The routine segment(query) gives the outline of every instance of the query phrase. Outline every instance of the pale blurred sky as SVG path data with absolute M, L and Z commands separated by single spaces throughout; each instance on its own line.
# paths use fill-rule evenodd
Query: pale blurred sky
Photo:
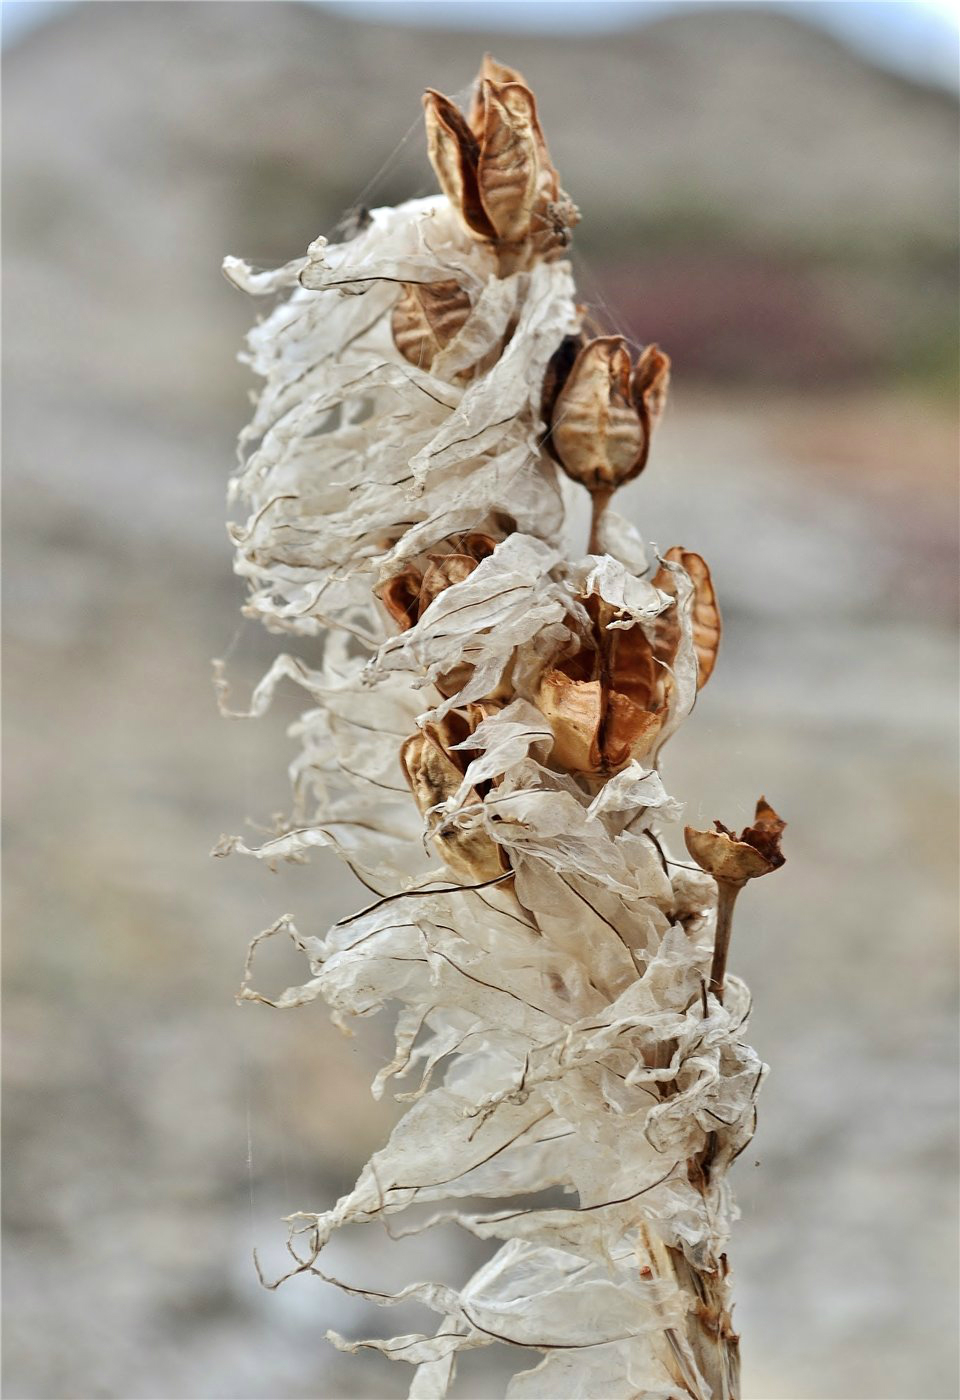
M 780 3 L 747 0 L 763 8 L 779 10 L 835 34 L 867 58 L 896 71 L 955 90 L 960 84 L 960 0 L 784 0 Z M 361 20 L 483 29 L 517 29 L 530 31 L 577 32 L 635 27 L 664 13 L 723 4 L 728 0 L 331 0 L 327 7 Z M 77 3 L 104 3 L 100 0 L 0 0 L 0 33 L 5 46 Z

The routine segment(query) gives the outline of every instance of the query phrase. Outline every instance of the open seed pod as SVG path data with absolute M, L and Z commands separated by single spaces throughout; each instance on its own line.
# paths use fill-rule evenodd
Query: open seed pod
M 435 598 L 448 587 L 465 579 L 475 570 L 481 560 L 493 553 L 497 540 L 481 532 L 471 532 L 447 541 L 449 548 L 443 546 L 426 557 L 428 561 L 424 569 L 410 565 L 380 588 L 380 599 L 400 631 L 406 631 L 413 627 Z
M 739 887 L 751 879 L 770 873 L 784 864 L 785 860 L 780 848 L 780 840 L 786 824 L 762 796 L 757 802 L 754 823 L 737 836 L 717 820 L 714 831 L 686 827 L 684 832 L 687 849 L 700 868 L 720 882 Z
M 429 822 L 434 809 L 454 794 L 461 786 L 467 762 L 453 746 L 467 737 L 488 711 L 478 706 L 470 706 L 467 719 L 453 711 L 438 723 L 428 725 L 405 741 L 401 749 L 401 766 L 421 813 Z M 448 830 L 434 829 L 431 838 L 444 860 L 459 878 L 470 883 L 493 880 L 511 869 L 502 848 L 482 830 L 466 830 L 451 826 Z M 480 794 L 471 789 L 471 798 L 479 802 Z
M 601 617 L 602 606 L 594 595 L 580 600 L 594 621 L 592 643 L 543 673 L 536 702 L 552 727 L 555 738 L 551 761 L 573 772 L 607 774 L 618 771 L 633 759 L 643 759 L 654 746 L 668 712 L 669 674 L 658 662 L 654 647 L 639 625 L 623 630 L 605 631 Z
M 482 560 L 494 552 L 497 540 L 477 530 L 451 540 L 449 550 L 429 554 L 424 569 L 412 565 L 383 585 L 380 591 L 381 600 L 401 632 L 412 628 L 437 596 L 447 588 L 468 578 Z M 473 669 L 465 663 L 437 678 L 436 684 L 442 695 L 449 696 L 462 689 Z
M 672 670 L 682 634 L 675 606 L 658 616 L 648 634 L 637 624 L 630 628 L 610 630 L 607 625 L 616 614 L 595 595 L 580 599 L 593 621 L 591 644 L 544 672 L 536 701 L 555 733 L 552 761 L 573 772 L 610 774 L 617 771 L 633 759 L 642 760 L 655 748 L 668 713 L 673 686 Z M 721 633 L 720 615 L 707 565 L 699 555 L 675 546 L 663 557 L 682 566 L 694 582 L 693 639 L 698 659 L 698 689 L 705 684 L 713 670 Z M 661 566 L 653 580 L 656 588 L 677 598 L 675 574 Z
M 556 171 L 551 163 L 537 115 L 535 98 L 518 73 L 486 57 L 479 73 L 468 118 L 448 98 L 429 88 L 424 97 L 428 152 L 439 182 L 470 233 L 514 255 L 502 269 L 511 271 L 524 259 L 516 257 L 524 246 L 528 254 L 548 255 L 568 245 L 570 228 L 578 221 L 579 213 L 560 188 Z
M 694 585 L 692 616 L 693 641 L 698 663 L 697 686 L 698 690 L 706 684 L 713 672 L 722 634 L 722 621 L 709 568 L 701 556 L 674 545 L 663 556 L 666 561 L 680 564 L 690 577 Z M 668 656 L 675 655 L 679 639 L 679 621 L 674 608 L 659 616 L 655 624 L 656 639 L 655 647 L 658 657 L 665 661 Z M 658 589 L 676 598 L 677 592 L 675 577 L 671 571 L 661 566 L 652 581 Z
M 584 343 L 570 364 L 570 347 L 561 346 L 556 363 L 552 366 L 551 405 L 547 446 L 567 474 L 593 492 L 611 492 L 640 474 L 647 461 L 653 431 L 665 405 L 671 362 L 655 345 L 648 346 L 633 366 L 626 340 L 620 336 L 600 336 Z M 556 384 L 566 368 L 562 384 Z

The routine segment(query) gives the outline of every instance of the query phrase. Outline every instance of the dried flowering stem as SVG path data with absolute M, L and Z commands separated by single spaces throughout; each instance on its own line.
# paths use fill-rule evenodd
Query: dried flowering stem
M 714 670 L 722 625 L 709 569 L 699 554 L 674 546 L 649 569 L 641 539 L 611 505 L 616 490 L 644 470 L 666 398 L 670 361 L 655 345 L 634 356 L 621 336 L 588 333 L 564 253 L 578 216 L 550 160 L 531 91 L 519 73 L 485 58 L 467 112 L 434 90 L 424 97 L 428 149 L 443 195 L 373 212 L 364 229 L 339 246 L 318 238 L 305 256 L 269 273 L 228 258 L 225 272 L 244 291 L 281 298 L 248 337 L 248 362 L 265 381 L 231 490 L 249 513 L 231 528 L 237 570 L 250 584 L 245 612 L 289 636 L 324 640 L 319 663 L 278 655 L 243 715 L 263 715 L 282 679 L 303 687 L 311 704 L 295 725 L 294 806 L 288 820 L 256 848 L 226 837 L 216 852 L 303 861 L 317 845 L 334 849 L 373 895 L 365 908 L 316 937 L 281 919 L 252 942 L 240 998 L 289 1009 L 322 996 L 340 1024 L 398 1005 L 394 1056 L 373 1081 L 375 1095 L 408 1076 L 400 1122 L 340 1202 L 289 1219 L 293 1272 L 321 1273 L 322 1248 L 336 1230 L 435 1202 L 445 1208 L 415 1229 L 446 1220 L 491 1243 L 491 1257 L 458 1288 L 420 1281 L 397 1293 L 338 1284 L 385 1307 L 412 1298 L 438 1314 L 436 1334 L 332 1342 L 350 1351 L 368 1347 L 416 1367 L 410 1396 L 446 1396 L 460 1352 L 506 1341 L 539 1361 L 510 1380 L 509 1397 L 642 1396 L 728 1400 L 739 1395 L 739 1343 L 732 1326 L 726 1246 L 733 1209 L 726 1171 L 755 1131 L 755 1099 L 766 1068 L 743 1038 L 750 1003 L 744 984 L 726 972 L 733 901 L 745 881 L 778 866 L 781 821 L 763 801 L 745 833 L 685 831 L 698 870 L 664 855 L 665 830 L 682 811 L 661 784 L 657 758 Z M 309 959 L 309 980 L 271 999 L 252 986 L 255 948 L 282 933 Z M 559 469 L 591 495 L 592 521 L 587 555 L 567 557 Z M 569 1205 L 544 1207 L 534 1199 L 551 1186 L 571 1193 Z M 465 1197 L 512 1204 L 480 1212 L 457 1207 Z

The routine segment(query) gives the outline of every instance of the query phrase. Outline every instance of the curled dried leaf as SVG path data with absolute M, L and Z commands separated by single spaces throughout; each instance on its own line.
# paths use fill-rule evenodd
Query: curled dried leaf
M 780 840 L 786 824 L 762 796 L 757 803 L 754 824 L 744 829 L 739 837 L 716 821 L 714 831 L 686 827 L 684 832 L 687 849 L 699 867 L 719 881 L 738 888 L 751 879 L 770 873 L 784 864 L 785 858 L 780 849 Z

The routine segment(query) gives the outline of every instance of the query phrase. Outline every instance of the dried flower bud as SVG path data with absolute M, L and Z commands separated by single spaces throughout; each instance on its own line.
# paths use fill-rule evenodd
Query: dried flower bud
M 460 789 L 465 769 L 465 762 L 453 746 L 468 735 L 485 713 L 478 706 L 471 717 L 473 724 L 454 714 L 448 715 L 442 722 L 425 726 L 423 730 L 405 741 L 401 749 L 401 765 L 421 814 L 425 817 Z M 510 867 L 501 847 L 481 830 L 466 830 L 454 827 L 447 830 L 438 829 L 432 832 L 432 838 L 444 860 L 459 878 L 472 883 L 494 879 L 508 871 Z M 474 800 L 479 801 L 479 794 L 472 792 Z
M 515 71 L 499 65 L 487 55 L 477 80 L 468 122 L 450 100 L 431 88 L 424 96 L 425 116 L 429 155 L 441 187 L 472 234 L 507 250 L 526 244 L 536 253 L 547 254 L 569 242 L 569 229 L 580 215 L 559 186 L 538 120 L 534 95 Z M 511 271 L 517 260 L 511 258 L 506 265 Z
M 784 864 L 785 858 L 780 849 L 780 839 L 786 824 L 761 796 L 757 803 L 754 824 L 744 829 L 739 838 L 719 822 L 714 823 L 716 830 L 701 831 L 687 826 L 684 833 L 687 849 L 700 868 L 720 882 L 739 887 L 751 879 L 770 873 Z
M 701 556 L 677 545 L 669 549 L 663 557 L 667 561 L 680 564 L 690 577 L 694 587 L 692 618 L 693 640 L 698 662 L 697 690 L 706 684 L 713 671 L 722 634 L 722 621 L 709 568 Z M 679 621 L 674 608 L 657 618 L 656 631 L 657 635 L 656 652 L 658 659 L 669 665 L 676 653 L 679 637 Z M 653 580 L 654 586 L 676 598 L 677 590 L 673 572 L 661 566 Z
M 454 279 L 435 283 L 406 284 L 392 314 L 391 328 L 395 344 L 405 360 L 429 371 L 437 354 L 448 346 L 463 327 L 471 311 L 470 298 Z
M 669 375 L 669 359 L 655 346 L 647 347 L 633 369 L 626 341 L 620 336 L 600 336 L 586 343 L 577 355 L 553 405 L 548 445 L 567 474 L 593 492 L 608 494 L 639 474 L 646 464 L 652 431 L 663 407 Z

